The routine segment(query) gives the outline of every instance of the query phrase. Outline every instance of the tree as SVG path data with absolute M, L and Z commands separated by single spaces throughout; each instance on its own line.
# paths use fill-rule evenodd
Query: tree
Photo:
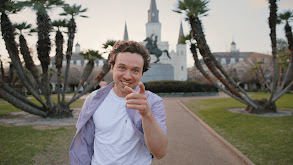
M 76 28 L 75 17 L 78 16 L 85 18 L 87 18 L 87 16 L 83 15 L 78 15 L 87 11 L 87 8 L 83 9 L 82 9 L 81 5 L 77 5 L 75 4 L 71 6 L 67 4 L 63 7 L 64 12 L 59 14 L 59 15 L 64 16 L 70 15 L 70 19 L 67 26 L 68 28 L 68 39 L 67 43 L 66 60 L 67 60 L 65 74 L 64 83 L 64 87 L 62 95 L 62 100 L 63 104 L 67 104 L 65 102 L 65 94 L 67 85 L 67 81 L 69 73 L 70 67 L 70 60 L 71 60 L 73 44 L 76 31 Z
M 71 103 L 87 92 L 81 94 L 68 102 L 61 102 L 59 98 L 58 104 L 54 102 L 51 96 L 50 79 L 52 74 L 53 68 L 49 68 L 50 59 L 49 55 L 51 48 L 50 34 L 52 31 L 52 25 L 51 20 L 46 11 L 52 7 L 61 5 L 64 3 L 59 0 L 32 0 L 24 2 L 22 1 L 16 3 L 10 0 L 5 0 L 0 2 L 1 22 L 1 31 L 13 68 L 16 72 L 16 76 L 20 79 L 24 86 L 28 91 L 39 103 L 35 103 L 31 101 L 11 87 L 4 80 L 3 66 L 1 70 L 0 87 L 0 97 L 7 101 L 16 107 L 26 112 L 44 117 L 52 117 L 59 118 L 72 116 L 72 111 L 69 107 Z M 8 15 L 12 13 L 17 13 L 21 9 L 28 6 L 31 7 L 36 11 L 37 17 L 37 31 L 38 35 L 37 50 L 38 57 L 41 63 L 42 72 L 37 71 L 37 67 L 33 61 L 31 55 L 31 51 L 29 51 L 23 32 L 28 26 L 24 24 L 15 25 L 19 28 L 19 40 L 20 44 L 16 44 L 15 37 L 16 33 L 15 28 L 9 19 Z M 62 67 L 63 53 L 63 35 L 58 27 L 56 34 L 56 66 L 59 73 Z M 72 46 L 76 26 L 74 20 L 69 21 L 68 31 L 69 39 L 68 44 L 67 55 L 71 57 L 72 51 Z M 24 59 L 24 61 L 27 71 L 24 67 L 20 59 L 19 47 Z M 55 22 L 54 25 L 61 27 L 60 23 Z M 33 78 L 29 77 L 27 70 L 31 73 Z M 73 17 L 77 14 L 72 13 Z M 37 86 L 32 85 L 37 83 Z M 0 65 L 2 66 L 2 60 Z M 88 75 L 88 69 L 86 72 Z
M 73 97 L 76 96 L 77 93 L 87 80 L 92 72 L 94 68 L 94 63 L 96 59 L 102 59 L 102 58 L 101 54 L 97 51 L 89 49 L 90 50 L 88 50 L 84 52 L 80 53 L 80 55 L 84 56 L 84 59 L 88 60 L 88 63 L 86 65 L 80 81 Z
M 208 0 L 179 0 L 178 2 L 177 9 L 173 11 L 180 13 L 185 12 L 186 16 L 186 20 L 189 22 L 191 29 L 190 33 L 191 37 L 191 45 L 190 49 L 194 57 L 195 65 L 204 76 L 215 86 L 233 98 L 247 105 L 246 110 L 252 113 L 276 112 L 275 102 L 277 97 L 281 95 L 277 93 L 277 96 L 273 96 L 276 94 L 276 79 L 273 80 L 273 87 L 270 99 L 254 100 L 230 77 L 213 55 L 210 50 L 204 35 L 202 24 L 200 18 L 209 15 L 206 13 L 210 10 L 207 8 Z M 274 68 L 276 68 L 276 35 L 275 31 L 276 19 L 276 8 L 277 6 L 274 0 L 270 0 L 270 12 L 269 23 L 271 30 L 271 37 L 273 54 L 274 64 Z M 197 51 L 198 49 L 203 58 L 205 64 L 213 75 L 214 77 L 207 74 L 203 69 L 197 55 Z M 218 83 L 219 80 L 224 86 L 225 84 L 225 89 L 221 88 Z M 276 75 L 276 70 L 274 70 L 274 77 Z M 285 90 L 281 93 L 284 94 Z
M 55 59 L 55 63 L 57 71 L 57 91 L 58 105 L 61 102 L 60 97 L 60 93 L 61 77 L 61 73 L 63 58 L 63 50 L 64 38 L 62 32 L 60 30 L 61 27 L 67 27 L 67 23 L 65 19 L 61 20 L 56 20 L 52 22 L 52 25 L 57 28 L 55 39 L 56 51 Z

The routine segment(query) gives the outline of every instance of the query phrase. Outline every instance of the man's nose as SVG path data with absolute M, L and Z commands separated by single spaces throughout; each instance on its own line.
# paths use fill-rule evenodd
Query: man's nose
M 131 79 L 131 71 L 126 71 L 124 75 L 124 79 L 128 80 Z

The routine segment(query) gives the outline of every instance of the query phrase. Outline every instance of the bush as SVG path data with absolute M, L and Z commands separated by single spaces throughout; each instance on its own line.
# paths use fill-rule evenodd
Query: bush
M 185 92 L 218 92 L 218 89 L 212 85 L 210 84 L 202 84 L 198 82 L 194 81 L 153 81 L 145 83 L 144 84 L 146 89 L 151 91 L 155 93 L 166 93 Z

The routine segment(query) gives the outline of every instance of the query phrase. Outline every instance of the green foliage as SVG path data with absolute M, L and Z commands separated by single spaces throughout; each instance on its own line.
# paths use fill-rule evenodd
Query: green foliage
M 151 91 L 155 93 L 164 93 L 183 92 L 218 92 L 218 89 L 212 85 L 208 84 L 200 84 L 199 82 L 193 81 L 154 81 L 150 82 L 144 83 L 146 89 Z
M 89 60 L 102 59 L 103 58 L 99 52 L 100 51 L 96 50 L 88 49 L 87 51 L 83 52 L 82 52 L 79 54 L 85 57 L 83 58 Z
M 63 7 L 64 12 L 59 14 L 59 15 L 64 16 L 70 15 L 72 20 L 73 18 L 74 20 L 74 17 L 78 15 L 81 17 L 87 18 L 89 17 L 84 15 L 80 15 L 78 14 L 83 13 L 87 11 L 87 8 L 81 9 L 82 6 L 80 5 L 73 4 L 71 7 L 69 4 L 65 4 Z
M 207 4 L 210 2 L 207 0 L 178 0 L 177 10 L 173 10 L 174 12 L 181 13 L 184 11 L 185 11 L 188 18 L 185 19 L 187 19 L 192 16 L 195 17 L 205 16 L 209 15 L 206 13 L 210 10 L 207 8 Z
M 186 105 L 198 116 L 218 133 L 244 154 L 256 164 L 261 164 L 265 165 L 274 164 L 289 164 L 293 162 L 293 120 L 293 116 L 275 117 L 265 117 L 233 113 L 224 109 L 231 108 L 245 107 L 245 105 L 236 101 L 231 98 L 226 98 L 224 99 L 198 100 L 193 100 L 183 103 Z M 277 101 L 277 108 L 289 108 L 293 111 L 293 94 L 286 94 Z M 252 98 L 258 98 L 269 97 L 269 94 L 259 93 L 254 93 Z

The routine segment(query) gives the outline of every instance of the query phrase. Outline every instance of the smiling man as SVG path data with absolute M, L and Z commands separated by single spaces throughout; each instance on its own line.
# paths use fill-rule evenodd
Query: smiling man
M 79 164 L 105 165 L 109 164 L 138 165 L 147 165 L 151 164 L 153 157 L 160 159 L 166 155 L 168 141 L 165 122 L 166 118 L 164 104 L 162 98 L 151 92 L 145 90 L 143 83 L 139 81 L 143 75 L 148 69 L 150 65 L 150 57 L 146 48 L 142 45 L 133 41 L 119 41 L 115 43 L 110 54 L 110 58 L 109 62 L 114 81 L 105 87 L 91 93 L 86 100 L 82 108 L 77 124 L 77 131 L 72 143 L 69 151 L 70 163 L 74 165 Z

